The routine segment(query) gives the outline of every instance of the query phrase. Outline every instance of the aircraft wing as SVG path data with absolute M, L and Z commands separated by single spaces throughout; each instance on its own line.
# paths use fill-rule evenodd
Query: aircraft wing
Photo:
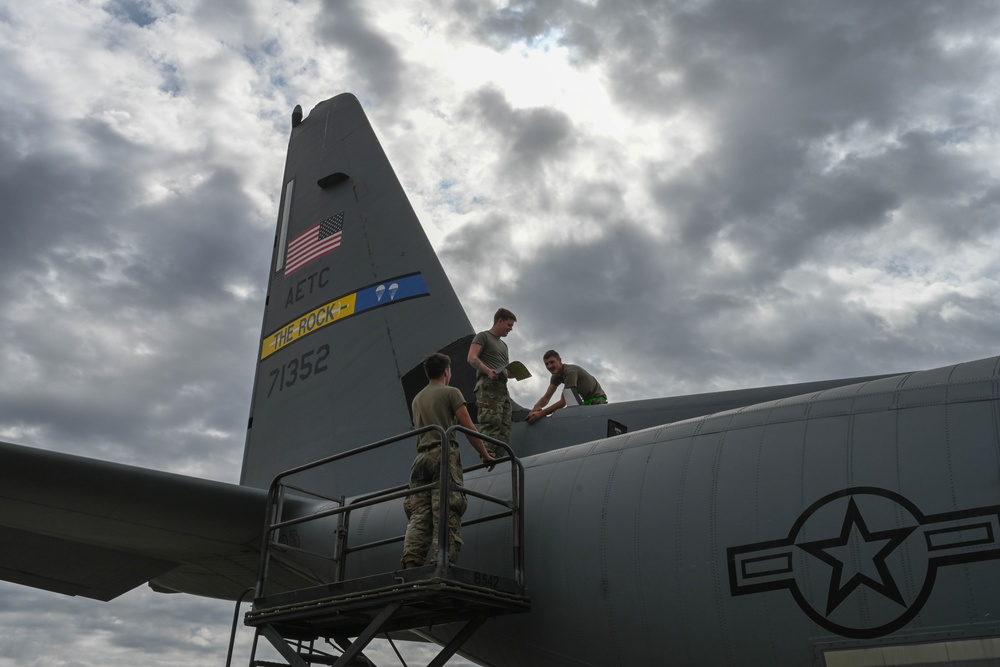
M 204 583 L 202 595 L 234 599 L 255 582 L 266 491 L 0 442 L 0 458 L 3 462 L 0 487 L 0 579 L 41 589 L 107 601 L 159 576 L 168 582 L 174 573 L 201 574 Z M 153 587 L 168 591 L 168 584 Z

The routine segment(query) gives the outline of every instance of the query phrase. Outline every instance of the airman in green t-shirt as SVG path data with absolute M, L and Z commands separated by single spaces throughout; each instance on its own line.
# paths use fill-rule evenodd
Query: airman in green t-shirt
M 546 367 L 552 375 L 548 389 L 541 399 L 537 402 L 529 413 L 527 420 L 530 425 L 566 405 L 565 396 L 561 396 L 559 400 L 550 406 L 545 407 L 559 385 L 564 384 L 566 389 L 576 389 L 584 405 L 604 404 L 608 402 L 604 391 L 600 384 L 591 374 L 581 367 L 576 365 L 563 363 L 558 353 L 554 350 L 548 350 L 543 357 L 543 361 Z
M 510 333 L 516 321 L 514 314 L 505 308 L 501 308 L 495 313 L 493 326 L 488 330 L 480 332 L 473 338 L 468 355 L 468 361 L 477 371 L 477 379 L 475 389 L 477 412 L 480 432 L 505 443 L 509 443 L 512 417 L 512 406 L 507 387 L 507 376 L 504 370 L 509 361 L 507 344 L 501 339 Z M 502 457 L 506 453 L 487 441 L 486 446 L 495 458 Z
M 450 358 L 439 352 L 425 357 L 423 364 L 429 384 L 413 398 L 412 407 L 414 429 L 437 423 L 446 430 L 457 424 L 475 431 L 462 391 L 449 385 L 451 379 Z M 404 569 L 423 565 L 434 541 L 440 516 L 440 490 L 436 488 L 432 491 L 406 496 L 403 508 L 408 518 L 401 564 Z M 418 436 L 417 455 L 411 467 L 409 487 L 414 488 L 440 480 L 441 441 L 439 432 L 429 431 Z M 468 506 L 464 493 L 452 491 L 449 495 L 448 525 L 449 531 L 448 559 L 452 565 L 456 562 L 462 545 L 461 532 L 461 517 Z M 463 474 L 457 439 L 451 439 L 448 459 L 451 484 L 463 485 Z M 494 460 L 478 437 L 466 434 L 467 438 L 480 455 L 483 463 L 490 463 Z M 437 555 L 436 549 L 432 561 L 436 563 Z

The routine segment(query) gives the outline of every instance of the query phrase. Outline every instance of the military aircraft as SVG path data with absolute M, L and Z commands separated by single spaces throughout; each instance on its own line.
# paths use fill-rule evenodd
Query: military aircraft
M 461 637 L 460 654 L 483 665 L 854 665 L 997 664 L 1000 650 L 1000 357 L 924 371 L 562 409 L 529 428 L 517 406 L 510 447 L 523 469 L 520 527 L 504 521 L 481 522 L 488 496 L 507 493 L 515 461 L 467 471 L 464 484 L 471 497 L 460 564 L 481 591 L 512 575 L 523 584 L 516 612 L 489 618 Z M 350 536 L 376 545 L 348 559 L 342 541 L 329 567 L 315 558 L 346 530 L 344 514 L 323 514 L 405 481 L 413 455 L 413 440 L 400 440 L 350 459 L 337 457 L 410 430 L 409 401 L 425 383 L 420 361 L 432 351 L 453 357 L 454 379 L 473 407 L 474 373 L 464 360 L 474 331 L 356 98 L 345 93 L 293 115 L 240 484 L 235 486 L 0 442 L 0 579 L 46 590 L 107 601 L 144 583 L 157 590 L 236 600 L 253 590 L 260 600 L 322 585 L 324 576 L 352 582 L 389 573 L 397 583 L 404 517 L 399 496 L 351 512 Z M 463 624 L 430 617 L 421 627 L 394 633 L 450 646 Z M 277 475 L 301 468 L 293 488 L 279 498 L 269 491 Z M 280 551 L 267 561 L 266 595 L 259 577 L 265 533 Z M 319 525 L 292 522 L 320 515 Z M 320 469 L 307 464 L 337 458 Z

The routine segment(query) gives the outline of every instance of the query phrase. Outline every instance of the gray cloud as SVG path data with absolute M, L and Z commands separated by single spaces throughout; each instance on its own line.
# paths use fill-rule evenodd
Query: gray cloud
M 485 87 L 469 96 L 465 103 L 466 118 L 479 127 L 492 131 L 500 150 L 500 158 L 497 162 L 496 177 L 498 181 L 528 185 L 528 190 L 540 193 L 540 200 L 544 201 L 547 197 L 544 189 L 537 186 L 549 184 L 552 177 L 558 178 L 558 173 L 549 173 L 573 148 L 575 141 L 574 130 L 571 120 L 562 112 L 547 108 L 515 109 L 507 100 L 501 91 L 493 87 Z
M 321 15 L 316 25 L 317 34 L 324 43 L 338 49 L 346 50 L 349 56 L 349 65 L 355 73 L 356 80 L 367 92 L 390 103 L 398 99 L 406 72 L 406 67 L 396 47 L 376 28 L 371 25 L 369 17 L 362 4 L 354 0 L 323 0 Z

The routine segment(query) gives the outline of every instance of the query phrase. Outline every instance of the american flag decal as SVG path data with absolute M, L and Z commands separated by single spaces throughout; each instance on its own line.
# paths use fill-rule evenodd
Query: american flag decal
M 344 220 L 344 212 L 341 212 L 314 225 L 290 241 L 288 245 L 284 275 L 287 276 L 314 260 L 326 254 L 340 246 Z

